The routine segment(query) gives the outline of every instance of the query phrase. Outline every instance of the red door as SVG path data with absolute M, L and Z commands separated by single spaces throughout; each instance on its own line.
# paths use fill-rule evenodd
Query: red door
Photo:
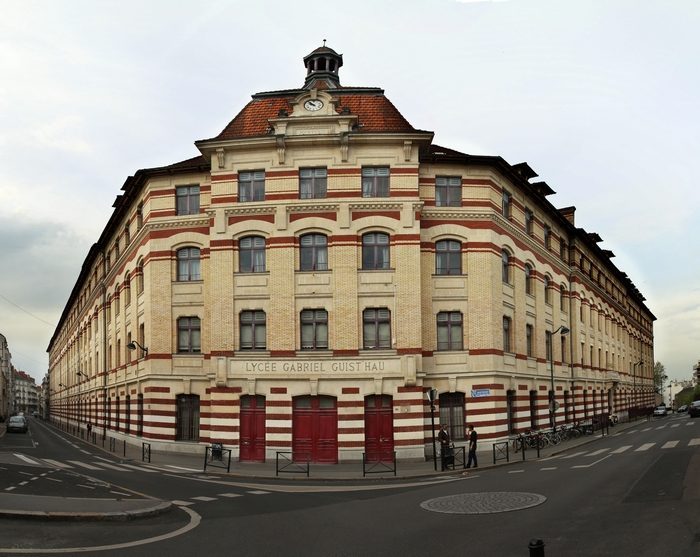
M 386 395 L 376 396 L 372 395 L 365 398 L 365 443 L 366 461 L 371 462 L 392 462 L 394 457 L 393 418 L 392 407 L 393 401 L 391 396 Z
M 327 396 L 301 396 L 293 398 L 293 426 L 292 457 L 294 461 L 308 461 L 318 463 L 338 463 L 338 446 L 337 407 L 335 398 Z
M 241 396 L 240 401 L 240 461 L 265 462 L 265 396 L 257 396 Z

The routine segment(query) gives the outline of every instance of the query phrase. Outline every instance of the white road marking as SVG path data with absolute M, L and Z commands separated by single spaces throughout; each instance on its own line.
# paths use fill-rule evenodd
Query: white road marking
M 700 445 L 700 439 L 696 438 L 689 440 L 688 446 L 691 446 Z
M 24 455 L 18 453 L 14 453 L 14 456 L 30 464 L 36 465 L 40 465 L 40 463 Z
M 632 434 L 637 432 L 639 430 L 633 429 L 635 430 L 631 430 L 626 433 L 628 434 Z
M 565 456 L 563 456 L 562 459 L 571 459 L 582 455 L 586 453 L 586 451 L 581 451 Z
M 269 494 L 269 492 L 268 491 L 258 490 L 250 490 L 252 491 L 247 491 L 247 493 L 256 495 L 260 495 Z
M 664 425 L 662 426 L 656 427 L 655 430 L 659 430 L 667 428 L 666 427 L 666 425 Z
M 61 483 L 62 483 L 62 480 L 54 478 L 48 477 L 45 478 L 45 479 L 56 482 Z
M 651 430 L 652 428 L 650 427 L 646 427 L 648 428 L 642 429 L 642 432 L 647 432 Z
M 242 495 L 243 494 L 235 493 L 220 493 L 222 494 L 218 494 L 218 496 L 223 497 L 232 498 L 241 497 Z
M 693 421 L 689 421 L 691 422 L 687 422 L 686 425 L 687 426 L 695 425 L 694 424 L 695 422 Z
M 195 469 L 184 467 L 173 465 L 167 465 L 166 463 L 165 467 L 173 469 L 189 471 L 201 472 L 201 469 Z
M 5 491 L 10 491 L 16 489 L 14 486 L 10 486 L 12 487 L 5 488 Z
M 129 471 L 125 468 L 124 468 L 105 462 L 100 461 L 93 464 L 97 464 L 102 467 L 119 471 Z
M 124 463 L 120 463 L 120 466 L 135 470 L 142 471 L 140 472 L 154 473 L 158 473 L 154 470 L 144 467 L 136 466 Z
M 635 449 L 635 452 L 645 451 L 649 449 L 655 445 L 657 443 L 646 443 Z
M 572 466 L 573 469 L 578 468 L 588 468 L 594 466 L 594 465 L 603 461 L 607 459 L 612 455 L 608 454 L 600 459 L 589 464 L 585 465 L 580 465 Z
M 611 454 L 619 454 L 626 451 L 631 448 L 632 448 L 632 445 L 623 445 L 625 446 L 620 446 L 620 447 L 612 451 L 611 450 Z
M 513 474 L 518 473 L 523 473 L 526 471 L 521 469 L 522 470 L 512 470 L 507 473 Z
M 91 453 L 90 452 L 83 449 L 80 449 L 81 452 L 85 454 L 91 455 Z
M 676 428 L 680 426 L 680 424 L 676 423 L 673 424 L 669 427 L 673 428 Z
M 19 484 L 17 485 L 23 486 L 28 484 L 28 482 L 26 481 L 22 481 L 24 482 L 19 482 Z
M 79 487 L 81 487 L 93 490 L 96 488 L 94 486 L 90 486 L 82 484 L 75 484 Z
M 596 456 L 600 454 L 602 454 L 610 450 L 609 448 L 602 448 L 604 449 L 600 449 L 587 454 L 586 456 Z
M 68 462 L 77 466 L 85 468 L 91 470 L 102 470 L 101 468 L 85 463 L 79 461 L 69 460 Z
M 130 496 L 133 494 L 129 493 L 122 492 L 111 490 L 110 489 L 110 493 L 112 493 L 118 495 L 126 496 Z
M 542 471 L 548 471 L 557 470 L 557 467 L 544 467 L 539 469 Z
M 73 467 L 69 465 L 55 460 L 49 459 L 44 458 L 43 460 L 47 463 L 58 468 L 73 468 Z
M 664 444 L 661 448 L 664 449 L 670 448 L 674 448 L 679 442 L 678 440 L 673 440 L 675 441 L 669 441 Z
M 218 499 L 217 498 L 205 496 L 195 496 L 197 497 L 192 497 L 192 499 L 204 502 L 214 501 Z
M 193 503 L 189 501 L 172 500 L 171 502 L 176 505 L 179 506 L 184 507 L 192 505 Z

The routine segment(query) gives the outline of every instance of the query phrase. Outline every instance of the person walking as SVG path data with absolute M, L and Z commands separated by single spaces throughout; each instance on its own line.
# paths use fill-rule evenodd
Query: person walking
M 447 469 L 448 462 L 448 458 L 450 451 L 450 435 L 448 430 L 446 424 L 441 424 L 441 428 L 438 435 L 438 439 L 440 443 L 441 451 L 441 463 L 443 471 Z
M 478 435 L 474 428 L 474 426 L 470 424 L 468 427 L 469 435 L 469 448 L 468 455 L 467 468 L 470 468 L 473 461 L 475 468 L 478 467 L 476 451 L 477 449 L 477 441 Z

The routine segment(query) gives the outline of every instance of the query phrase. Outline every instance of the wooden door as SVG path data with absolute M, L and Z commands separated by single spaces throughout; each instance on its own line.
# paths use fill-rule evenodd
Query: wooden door
M 266 441 L 265 431 L 266 423 L 265 397 L 259 395 L 255 396 L 242 396 L 240 400 L 240 461 L 257 462 L 264 462 Z
M 292 457 L 294 461 L 308 461 L 318 463 L 338 463 L 338 435 L 336 398 L 327 396 L 300 396 L 293 399 L 293 426 Z
M 371 462 L 392 462 L 394 455 L 392 397 L 387 395 L 377 396 L 373 395 L 365 398 L 365 443 L 366 461 Z

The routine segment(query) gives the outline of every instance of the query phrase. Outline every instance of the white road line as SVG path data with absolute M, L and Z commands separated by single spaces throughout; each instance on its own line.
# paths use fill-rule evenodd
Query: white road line
M 47 463 L 58 468 L 73 468 L 73 466 L 54 460 L 45 458 L 42 460 Z
M 646 443 L 635 449 L 635 452 L 645 451 L 649 449 L 655 445 L 657 443 Z
M 85 454 L 91 455 L 91 453 L 90 452 L 83 449 L 80 449 L 81 452 Z
M 27 476 L 32 476 L 33 474 L 25 472 L 21 472 L 20 470 L 19 474 Z
M 655 430 L 659 430 L 667 428 L 666 427 L 666 425 L 664 425 L 662 426 L 656 427 Z
M 638 432 L 638 430 L 634 429 L 635 430 L 631 430 L 626 433 L 628 434 L 632 434 Z
M 28 482 L 26 481 L 22 481 L 24 482 L 19 482 L 19 484 L 17 485 L 23 486 L 28 484 Z
M 5 491 L 10 491 L 16 489 L 14 486 L 10 486 L 12 487 L 5 488 Z
M 669 441 L 664 444 L 661 448 L 664 449 L 670 448 L 674 448 L 679 442 L 678 440 L 673 440 L 675 441 Z
M 689 426 L 694 425 L 695 422 L 694 421 L 690 421 L 686 423 L 686 426 Z
M 540 468 L 540 471 L 548 471 L 557 470 L 557 467 L 544 467 Z
M 588 468 L 594 466 L 594 465 L 603 461 L 607 459 L 612 455 L 608 454 L 600 459 L 589 464 L 585 465 L 580 465 L 572 466 L 572 469 L 581 468 Z
M 45 478 L 45 479 L 56 482 L 61 483 L 62 483 L 62 480 L 54 478 L 48 477 Z
M 258 490 L 250 490 L 252 491 L 247 491 L 248 494 L 259 495 L 269 494 L 269 492 L 268 491 Z
M 220 493 L 222 494 L 218 494 L 218 496 L 223 497 L 232 498 L 241 497 L 242 495 L 243 494 L 235 493 Z
M 589 453 L 585 456 L 596 456 L 600 454 L 602 454 L 610 450 L 610 448 L 603 448 Z
M 651 427 L 647 427 L 647 428 L 640 430 L 643 432 L 647 432 L 651 430 L 652 429 Z
M 144 467 L 136 466 L 124 463 L 120 463 L 120 466 L 136 470 L 143 472 L 152 473 L 157 473 L 157 471 Z
M 192 497 L 192 499 L 204 502 L 214 501 L 218 499 L 214 497 L 202 496 L 195 496 L 197 497 Z
M 688 446 L 691 446 L 700 445 L 700 439 L 696 438 L 689 440 Z
M 75 484 L 79 487 L 81 487 L 93 490 L 96 488 L 94 486 L 90 486 L 82 484 Z
M 680 424 L 676 423 L 673 424 L 669 427 L 673 428 L 676 428 L 680 426 Z
M 94 464 L 98 465 L 98 466 L 119 471 L 129 471 L 128 469 L 105 462 L 101 461 L 99 462 L 94 462 Z
M 195 469 L 184 467 L 173 465 L 167 465 L 166 463 L 165 467 L 180 470 L 190 471 L 201 472 L 201 469 Z
M 126 496 L 130 496 L 133 494 L 129 493 L 122 492 L 111 490 L 110 489 L 110 493 L 112 493 L 118 495 Z
M 68 462 L 75 465 L 79 467 L 82 467 L 91 470 L 102 470 L 101 468 L 94 466 L 93 465 L 81 462 L 79 461 L 70 460 L 66 461 Z
M 611 454 L 619 454 L 626 451 L 631 448 L 632 448 L 632 445 L 623 445 L 625 446 L 620 446 L 620 447 L 612 451 L 611 450 Z
M 34 460 L 24 455 L 18 453 L 14 453 L 14 456 L 30 464 L 36 465 L 40 465 L 40 462 Z
M 563 456 L 562 459 L 571 459 L 582 455 L 586 453 L 586 451 L 581 451 L 565 456 Z
M 186 507 L 192 505 L 193 503 L 189 501 L 172 500 L 171 502 L 176 505 Z

